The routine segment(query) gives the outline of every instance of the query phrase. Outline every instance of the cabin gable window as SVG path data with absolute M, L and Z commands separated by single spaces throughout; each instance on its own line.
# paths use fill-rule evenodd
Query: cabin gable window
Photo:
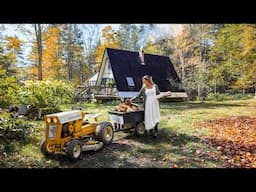
M 135 87 L 135 84 L 132 77 L 126 77 L 126 80 L 129 87 Z

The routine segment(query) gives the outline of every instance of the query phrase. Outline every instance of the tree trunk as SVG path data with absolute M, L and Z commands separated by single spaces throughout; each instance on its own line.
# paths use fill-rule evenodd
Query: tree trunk
M 255 94 L 254 98 L 256 99 L 256 84 L 254 88 L 255 88 Z
M 245 94 L 245 89 L 244 88 L 242 93 L 244 98 Z
M 217 83 L 215 81 L 214 88 L 214 92 L 216 95 L 217 91 Z
M 199 84 L 198 85 L 197 90 L 198 94 L 198 98 L 201 102 L 201 88 Z
M 69 81 L 73 78 L 72 75 L 73 77 L 72 72 L 72 59 L 71 61 L 72 53 L 72 47 L 71 43 L 72 45 L 71 29 L 71 25 L 69 25 L 68 28 L 69 32 L 68 30 L 68 38 L 67 53 L 68 51 L 67 56 L 67 64 L 68 68 L 67 66 L 68 70 L 68 81 Z
M 38 80 L 41 80 L 39 81 L 43 80 L 42 67 L 42 37 L 41 24 L 34 24 L 35 33 L 36 37 L 37 44 L 38 60 Z
M 83 63 L 80 59 L 79 62 L 80 62 L 79 65 L 79 74 L 80 84 L 82 85 L 84 82 L 84 74 L 83 67 Z
M 80 66 L 79 64 L 80 68 L 79 74 L 80 78 L 80 84 L 83 85 L 84 83 L 84 74 L 83 67 L 83 63 L 84 62 L 80 61 Z
M 185 78 L 185 60 L 183 56 L 182 52 L 180 52 L 180 56 L 181 68 L 181 80 L 182 82 Z

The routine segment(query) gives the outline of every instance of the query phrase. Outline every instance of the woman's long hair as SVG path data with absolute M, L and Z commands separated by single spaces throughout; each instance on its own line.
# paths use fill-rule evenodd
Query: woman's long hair
M 153 86 L 154 84 L 154 83 L 152 79 L 152 76 L 146 75 L 145 76 L 144 75 L 142 79 L 147 81 L 151 83 Z M 145 86 L 144 84 L 143 87 Z

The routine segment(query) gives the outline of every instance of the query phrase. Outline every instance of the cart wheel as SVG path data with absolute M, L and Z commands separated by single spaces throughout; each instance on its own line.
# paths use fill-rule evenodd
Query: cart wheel
M 137 124 L 135 128 L 135 134 L 138 136 L 143 136 L 145 133 L 145 124 L 142 122 L 141 122 Z
M 66 152 L 69 159 L 69 160 L 74 161 L 78 159 L 79 159 L 80 156 L 82 151 L 82 142 L 78 140 L 73 140 L 68 144 L 67 149 L 67 151 Z
M 95 133 L 96 137 L 105 144 L 107 145 L 112 143 L 113 137 L 114 137 L 114 133 L 112 124 L 109 122 L 100 122 L 96 128 Z
M 42 153 L 45 157 L 45 158 L 49 157 L 52 153 L 50 153 L 47 149 L 46 140 L 45 139 L 43 140 L 42 141 L 40 145 L 40 149 Z

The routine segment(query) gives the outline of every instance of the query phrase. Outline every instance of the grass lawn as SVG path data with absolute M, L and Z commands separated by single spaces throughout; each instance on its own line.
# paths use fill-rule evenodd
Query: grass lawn
M 38 128 L 35 132 L 33 138 L 25 144 L 20 145 L 17 152 L 11 155 L 8 154 L 0 159 L 0 167 L 52 167 L 93 168 L 98 167 L 131 168 L 135 167 L 142 168 L 147 167 L 170 168 L 206 168 L 225 167 L 224 162 L 218 158 L 222 154 L 215 148 L 211 147 L 200 139 L 202 135 L 208 136 L 207 129 L 196 129 L 194 125 L 200 123 L 200 121 L 217 119 L 230 116 L 245 116 L 256 117 L 256 100 L 250 100 L 225 101 L 221 102 L 207 102 L 203 103 L 195 102 L 179 102 L 161 103 L 161 121 L 159 127 L 159 135 L 157 139 L 153 139 L 149 137 L 138 138 L 131 133 L 119 132 L 115 133 L 115 137 L 113 143 L 97 152 L 91 152 L 83 153 L 80 160 L 74 163 L 67 162 L 65 157 L 58 157 L 55 159 L 45 159 L 39 149 L 40 142 L 44 136 L 45 127 L 43 121 L 35 121 Z M 98 121 L 108 120 L 108 111 L 112 109 L 117 104 L 80 104 L 89 112 L 102 114 Z M 71 105 L 66 105 L 61 108 L 66 111 L 71 109 Z

